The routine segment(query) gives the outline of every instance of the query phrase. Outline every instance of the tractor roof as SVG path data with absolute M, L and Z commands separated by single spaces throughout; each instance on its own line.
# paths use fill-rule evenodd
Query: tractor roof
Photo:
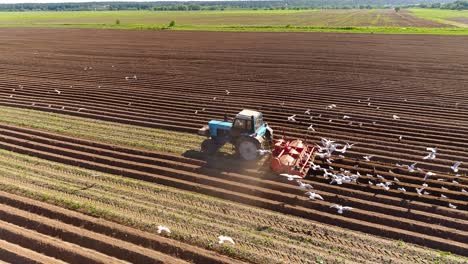
M 251 116 L 258 117 L 262 115 L 263 114 L 257 111 L 252 110 L 244 109 L 236 115 L 236 118 L 246 118 L 246 117 L 250 118 Z

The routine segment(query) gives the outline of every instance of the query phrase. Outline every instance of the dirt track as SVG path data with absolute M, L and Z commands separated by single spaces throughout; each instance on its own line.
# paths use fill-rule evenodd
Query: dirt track
M 304 129 L 312 123 L 317 130 L 309 139 L 315 141 L 323 137 L 357 144 L 341 160 L 337 159 L 332 166 L 361 172 L 363 176 L 358 183 L 335 186 L 319 175 L 308 179 L 326 200 L 310 202 L 293 186 L 269 175 L 250 170 L 233 170 L 236 164 L 224 167 L 194 159 L 122 148 L 118 149 L 94 142 L 88 142 L 6 125 L 1 126 L 0 147 L 62 162 L 195 191 L 353 229 L 466 255 L 468 236 L 467 194 L 460 191 L 468 188 L 467 170 L 468 124 L 468 79 L 466 37 L 382 35 L 262 33 L 147 32 L 82 30 L 1 29 L 0 51 L 5 55 L 0 58 L 0 104 L 64 113 L 138 125 L 193 132 L 212 118 L 221 118 L 225 108 L 231 115 L 243 108 L 260 109 L 278 134 L 284 126 L 286 135 L 304 136 Z M 437 176 L 427 181 L 430 195 L 418 196 L 413 189 L 422 185 L 424 174 L 395 169 L 395 163 L 409 164 L 416 161 L 421 168 L 436 172 Z M 374 179 L 375 172 L 409 191 L 405 193 L 393 189 L 388 192 L 366 183 Z M 334 203 L 347 205 L 357 208 L 341 217 L 328 207 Z M 439 154 L 433 162 L 422 161 L 426 147 L 438 147 Z M 451 173 L 449 168 L 456 161 L 463 161 L 458 177 Z M 286 123 L 286 116 L 297 114 L 298 123 Z M 371 162 L 362 161 L 362 155 L 375 155 Z M 325 110 L 328 104 L 337 104 L 336 110 Z M 311 108 L 313 119 L 303 113 Z M 447 208 L 449 202 L 459 207 L 455 209 Z M 345 114 L 351 116 L 351 120 L 342 120 Z M 399 115 L 401 120 L 393 120 L 392 115 Z M 227 97 L 223 95 L 226 89 L 232 93 Z M 400 179 L 398 184 L 393 179 L 394 175 Z M 284 110 L 279 106 L 285 101 Z

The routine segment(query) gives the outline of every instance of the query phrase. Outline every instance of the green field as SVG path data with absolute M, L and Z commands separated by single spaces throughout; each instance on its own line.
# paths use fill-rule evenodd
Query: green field
M 451 10 L 429 9 L 410 9 L 411 12 L 417 17 L 424 19 L 438 21 L 436 22 L 452 25 L 459 27 L 466 28 L 468 27 L 468 10 L 464 10 L 460 11 L 456 10 Z
M 374 10 L 237 10 L 215 11 L 114 11 L 52 12 L 0 12 L 0 27 L 65 27 L 88 28 L 135 29 L 157 30 L 161 29 L 186 30 L 235 31 L 289 31 L 312 32 L 343 32 L 366 33 L 391 33 L 468 35 L 468 25 L 459 21 L 451 20 L 466 17 L 467 12 L 425 9 L 402 10 L 398 13 L 391 9 Z M 167 27 L 171 20 L 176 22 L 174 27 Z

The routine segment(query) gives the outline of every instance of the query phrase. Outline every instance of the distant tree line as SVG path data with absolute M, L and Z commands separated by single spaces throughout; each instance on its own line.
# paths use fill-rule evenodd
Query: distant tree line
M 187 11 L 210 10 L 241 9 L 268 9 L 272 10 L 279 9 L 294 9 L 298 10 L 303 9 L 318 8 L 341 9 L 360 8 L 360 9 L 383 8 L 389 8 L 397 6 L 405 6 L 416 5 L 430 7 L 434 5 L 449 9 L 459 9 L 466 6 L 466 1 L 458 1 L 448 4 L 438 4 L 436 0 L 270 0 L 260 1 L 228 1 L 172 2 L 167 1 L 163 2 L 99 2 L 77 3 L 36 3 L 14 4 L 0 4 L 0 11 L 93 11 L 116 10 L 144 10 L 167 11 Z
M 420 4 L 419 7 L 424 8 L 436 8 L 440 9 L 459 10 L 468 10 L 468 1 L 461 1 L 460 0 L 450 3 L 442 3 L 424 4 Z

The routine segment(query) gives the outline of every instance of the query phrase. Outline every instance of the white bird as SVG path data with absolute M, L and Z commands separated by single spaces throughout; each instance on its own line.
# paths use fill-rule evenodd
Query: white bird
M 12 98 L 15 96 L 13 95 L 8 96 L 11 98 Z
M 400 119 L 400 117 L 396 115 L 393 115 L 393 119 L 396 120 Z
M 429 177 L 436 175 L 435 173 L 429 171 L 425 174 L 424 179 L 425 182 Z
M 315 132 L 315 128 L 314 130 L 312 123 L 307 129 L 307 130 Z
M 454 205 L 450 203 L 449 203 L 449 207 L 453 209 L 456 209 L 458 207 Z
M 452 180 L 452 183 L 454 184 L 458 184 L 460 183 L 455 180 Z
M 376 177 L 382 180 L 387 180 L 382 176 L 377 174 Z
M 313 189 L 313 186 L 309 184 L 303 183 L 303 182 L 299 180 L 295 181 L 297 182 L 300 189 Z
M 442 186 L 441 189 L 444 190 L 448 190 L 448 189 Z
M 234 245 L 235 243 L 231 237 L 227 236 L 220 235 L 219 237 L 218 235 L 219 243 L 220 244 L 224 244 L 225 242 L 229 242 L 233 244 Z
M 443 194 L 441 194 L 441 198 L 446 198 L 448 197 Z
M 214 97 L 213 96 L 213 100 L 216 100 L 218 98 Z
M 363 157 L 366 161 L 370 162 L 370 159 L 374 156 L 370 155 L 368 156 L 363 156 Z
M 229 95 L 230 93 L 230 91 L 229 90 L 225 90 L 226 95 Z M 284 103 L 283 104 L 284 106 Z
M 452 171 L 455 173 L 459 172 L 458 171 L 458 168 L 461 164 L 461 162 L 455 162 L 454 165 L 451 166 Z
M 310 115 L 311 115 L 311 111 L 310 113 L 311 109 L 307 109 L 305 112 L 305 114 Z
M 371 103 L 370 102 L 366 105 L 371 106 Z
M 262 156 L 266 154 L 271 154 L 271 150 L 259 149 L 258 148 L 257 153 Z
M 398 191 L 406 192 L 406 189 L 404 187 L 400 187 L 399 189 L 398 187 Z
M 376 184 L 376 186 L 381 187 L 388 191 L 390 188 L 390 187 L 383 183 L 380 183 Z
M 55 92 L 60 95 L 61 93 L 62 92 L 56 89 L 54 89 L 54 93 Z
M 423 194 L 424 188 L 420 188 L 419 190 L 419 188 L 415 188 L 417 193 L 418 193 L 419 197 L 420 196 Z
M 370 181 L 368 181 L 369 186 L 370 185 L 375 185 Z
M 80 108 L 76 111 L 79 112 L 82 110 L 84 110 L 84 108 Z
M 321 169 L 321 166 L 319 165 L 317 165 L 313 163 L 311 163 L 312 167 L 313 170 L 317 170 Z
M 288 180 L 291 181 L 295 179 L 301 179 L 303 178 L 297 175 L 293 175 L 284 173 L 285 174 L 280 174 L 280 176 L 287 177 Z
M 336 105 L 334 104 L 330 104 L 332 105 L 329 105 L 325 108 L 327 109 L 331 109 L 336 108 Z
M 428 184 L 427 183 L 423 183 L 422 186 L 424 187 L 428 187 Z
M 305 193 L 309 198 L 309 199 L 313 200 L 317 199 L 324 200 L 322 196 L 316 193 L 312 192 L 307 192 Z
M 341 214 L 345 211 L 354 209 L 352 207 L 344 206 L 336 204 L 334 205 L 333 205 L 329 208 L 333 208 L 337 209 L 337 213 Z
M 398 140 L 401 141 L 403 138 L 404 137 L 400 135 Z
M 466 193 L 468 192 L 464 189 L 461 189 L 461 192 Z
M 63 106 L 62 105 L 61 110 L 65 110 L 65 106 Z
M 399 179 L 395 177 L 394 176 L 394 181 L 399 182 Z
M 417 164 L 418 163 L 414 163 L 411 165 L 401 165 L 401 167 L 406 167 L 409 172 L 414 172 L 415 168 L 415 167 Z
M 136 74 L 135 76 L 134 74 L 133 79 L 135 79 L 136 81 L 137 77 Z
M 193 113 L 198 114 L 198 110 L 197 110 Z
M 131 79 L 127 76 L 125 78 L 125 80 L 129 81 L 127 80 Z
M 343 119 L 350 119 L 352 117 L 345 115 L 344 114 Z
M 429 159 L 434 159 L 436 157 L 437 149 L 435 148 L 426 148 L 426 150 L 431 151 L 428 155 L 423 158 L 424 160 Z
M 158 234 L 161 234 L 164 230 L 164 232 L 171 233 L 170 229 L 168 227 L 159 225 L 157 231 Z
M 288 121 L 295 122 L 296 120 L 295 119 L 296 115 L 293 115 L 288 117 Z

